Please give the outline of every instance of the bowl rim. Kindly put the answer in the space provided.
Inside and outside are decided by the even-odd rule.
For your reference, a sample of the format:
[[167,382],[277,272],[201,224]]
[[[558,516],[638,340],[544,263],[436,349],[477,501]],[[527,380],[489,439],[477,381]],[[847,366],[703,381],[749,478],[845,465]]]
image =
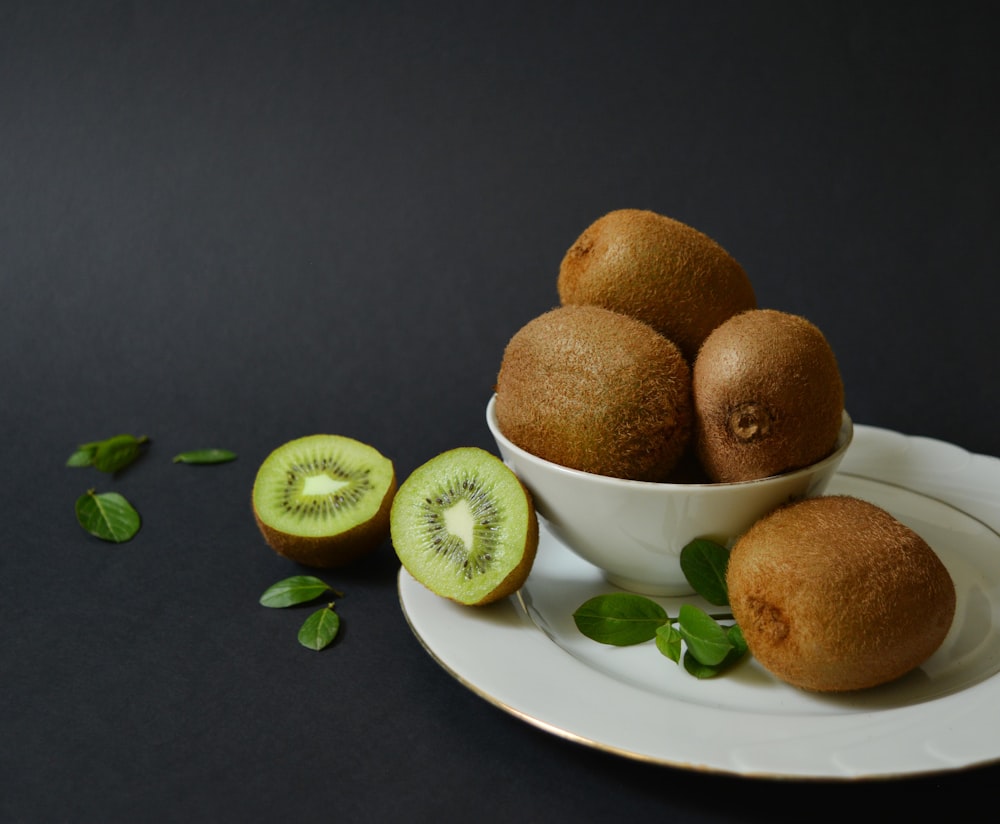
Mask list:
[[854,423],[846,408],[842,410],[842,418],[836,446],[832,452],[815,463],[783,473],[745,481],[696,483],[681,483],[635,480],[601,475],[560,465],[529,452],[511,441],[500,431],[495,412],[496,393],[492,393],[486,408],[486,420],[488,428],[499,445],[525,460],[547,468],[558,473],[581,479],[589,479],[593,482],[617,486],[669,490],[729,490],[764,485],[822,471],[829,464],[839,462],[853,441],[854,433]]

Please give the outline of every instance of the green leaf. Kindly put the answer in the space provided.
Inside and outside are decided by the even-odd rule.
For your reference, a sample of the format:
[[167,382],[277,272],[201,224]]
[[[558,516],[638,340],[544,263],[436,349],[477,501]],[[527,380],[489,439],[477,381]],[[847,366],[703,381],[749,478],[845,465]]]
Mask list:
[[732,624],[727,631],[727,637],[733,648],[736,658],[740,658],[748,652],[749,648],[742,630],[738,624]]
[[701,664],[713,666],[722,662],[733,648],[726,629],[713,618],[697,607],[685,604],[680,607],[678,621],[678,628],[691,655]]
[[690,650],[685,654],[683,663],[686,671],[690,674],[700,679],[713,678],[732,667],[747,655],[748,649],[741,630],[737,624],[728,628],[727,635],[733,647],[723,660],[715,665],[707,665],[700,662],[691,654]]
[[692,588],[712,605],[728,605],[728,589],[726,581],[726,571],[730,551],[716,542],[705,539],[694,539],[681,550],[680,561],[681,569]]
[[138,438],[129,434],[122,434],[97,442],[93,456],[92,465],[100,471],[112,474],[119,471],[129,465],[138,457],[140,446],[149,440],[144,436]]
[[99,442],[93,442],[79,445],[75,451],[70,455],[66,463],[67,467],[83,467],[92,465]]
[[722,670],[721,665],[708,665],[701,663],[689,650],[684,654],[683,661],[683,665],[686,671],[691,675],[700,679],[707,679],[716,677]]
[[300,575],[284,579],[270,586],[260,597],[260,603],[266,607],[281,608],[312,601],[327,592],[332,591],[331,587],[317,577],[305,575]]
[[76,500],[75,510],[77,518],[82,527],[92,535],[106,541],[121,543],[130,540],[139,530],[141,523],[138,513],[123,496],[115,492],[97,493],[92,489]]
[[676,663],[680,662],[682,649],[682,637],[677,628],[670,623],[668,623],[657,629],[655,637],[655,644],[658,650],[665,656]]
[[573,617],[577,627],[584,635],[598,642],[618,646],[629,646],[653,639],[659,627],[669,622],[666,612],[660,605],[646,597],[630,593],[611,593],[590,598],[574,612]]
[[311,614],[302,625],[298,633],[298,640],[301,645],[314,650],[321,650],[330,644],[338,633],[340,625],[340,619],[332,603]]
[[215,464],[227,462],[235,460],[237,456],[234,452],[224,449],[210,448],[183,452],[173,457],[173,463],[200,464]]

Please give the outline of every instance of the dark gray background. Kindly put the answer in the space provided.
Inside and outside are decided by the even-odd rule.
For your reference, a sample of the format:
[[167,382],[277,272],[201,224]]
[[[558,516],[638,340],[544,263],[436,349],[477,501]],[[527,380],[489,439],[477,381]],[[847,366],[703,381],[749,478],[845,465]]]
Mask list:
[[[392,546],[331,579],[342,589],[343,636],[323,654],[304,651],[293,637],[301,615],[258,607],[265,586],[299,570],[264,547],[251,519],[248,495],[259,461],[283,440],[326,430],[369,441],[394,460],[400,477],[445,448],[470,444],[494,449],[482,417],[505,342],[522,323],[556,303],[555,277],[563,252],[592,220],[616,207],[651,208],[709,233],[745,265],[762,304],[806,315],[823,329],[839,357],[854,420],[1000,455],[996,370],[997,30],[991,3],[664,3],[6,2],[0,4],[0,429],[6,442],[0,526],[0,820],[9,821],[435,820],[444,814],[482,820],[772,821],[780,810],[822,809],[835,816],[882,803],[898,809],[996,787],[995,766],[907,781],[832,785],[749,781],[636,763],[553,737],[498,710],[443,672],[412,637],[399,606]],[[74,521],[73,500],[91,485],[128,494],[145,518],[139,536],[121,547],[90,539]],[[153,438],[147,456],[115,481],[62,464],[77,443],[125,431]],[[237,450],[237,462],[207,469],[171,465],[176,451],[210,445]]]

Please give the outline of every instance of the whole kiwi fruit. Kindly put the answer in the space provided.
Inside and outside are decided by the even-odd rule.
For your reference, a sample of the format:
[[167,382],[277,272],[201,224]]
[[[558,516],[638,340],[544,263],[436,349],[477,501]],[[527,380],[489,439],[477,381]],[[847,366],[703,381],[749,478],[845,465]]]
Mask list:
[[838,692],[868,688],[894,680],[920,665],[938,649],[952,625],[956,606],[954,582],[937,554],[918,534],[877,505],[851,496],[823,496],[784,505],[758,521],[736,541],[731,551],[726,574],[731,609],[753,656],[771,673],[794,686],[813,691]]
[[595,304],[640,319],[674,342],[690,362],[709,332],[734,313],[757,307],[755,292],[745,270],[721,245],[700,231],[680,221],[649,210],[621,209],[609,212],[592,223],[567,250],[558,270],[557,289],[562,304]]
[[458,447],[435,456],[413,471],[404,481],[394,499],[390,516],[391,537],[397,555],[405,569],[431,592],[464,605],[483,606],[510,595],[522,586],[534,563],[538,542],[538,522],[531,495],[513,472],[499,458],[477,447]]
[[841,426],[844,406],[844,387],[836,356],[820,329],[802,316],[771,309],[754,309],[735,315],[718,326],[702,344],[692,368],[692,390],[695,412],[695,444],[698,458],[714,482],[738,482],[771,476],[812,464],[834,451]]
[[646,481],[662,481],[675,466],[690,438],[692,409],[690,389],[690,369],[678,347],[640,320],[596,306],[571,305],[557,307],[529,321],[512,336],[505,348],[496,383],[495,413],[500,430],[515,444],[537,456],[569,468],[612,477]]
[[388,536],[390,508],[397,488],[394,464],[372,446],[344,435],[318,434],[298,438],[283,444],[269,454],[259,468],[252,491],[252,504],[255,520],[268,545],[277,553],[306,566],[327,568],[343,566],[375,549]]

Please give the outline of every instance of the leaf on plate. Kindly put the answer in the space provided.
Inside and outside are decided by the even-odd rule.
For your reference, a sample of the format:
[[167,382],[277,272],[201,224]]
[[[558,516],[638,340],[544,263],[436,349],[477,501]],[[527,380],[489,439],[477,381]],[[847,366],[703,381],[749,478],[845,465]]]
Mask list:
[[718,664],[712,666],[700,663],[688,650],[684,655],[683,662],[686,672],[700,679],[714,678],[729,669],[746,656],[747,648],[734,647],[726,657]]
[[[718,626],[725,640],[721,640],[718,632],[708,624],[714,620],[703,613],[698,617],[689,613],[684,616],[689,627],[694,627],[701,637],[693,644],[689,643],[683,659],[685,670],[690,674],[700,679],[712,678],[727,670],[744,658],[749,650],[740,627],[736,624],[726,627]],[[702,647],[702,641],[710,635],[708,647]],[[725,647],[729,648],[719,660],[715,660]],[[689,610],[700,611],[690,606]],[[684,639],[688,643],[688,635]],[[681,607],[683,613],[686,607]]]
[[628,646],[648,641],[654,638],[659,627],[669,622],[666,611],[657,603],[646,597],[631,593],[610,593],[592,598],[583,603],[573,614],[574,622],[582,634],[598,642],[618,646]]
[[77,499],[75,509],[78,521],[83,528],[92,535],[106,541],[117,543],[122,543],[132,539],[139,530],[141,523],[139,514],[123,495],[115,492],[97,493],[92,489]]
[[672,623],[667,623],[657,629],[655,637],[655,644],[658,650],[665,656],[676,663],[681,660],[682,646],[682,637],[678,629]]
[[742,630],[738,624],[733,624],[727,628],[727,637],[733,648],[731,655],[734,653],[737,659],[748,653],[749,649]]
[[709,665],[701,663],[689,650],[684,653],[683,660],[684,669],[691,675],[699,679],[708,679],[716,677],[723,669],[718,665]]
[[680,566],[688,582],[697,593],[713,605],[727,605],[729,596],[726,580],[726,571],[730,551],[716,542],[706,539],[695,539],[683,547],[680,556]]
[[678,629],[691,655],[704,665],[714,666],[722,662],[733,648],[725,627],[699,608],[686,604],[680,607],[678,619]]

